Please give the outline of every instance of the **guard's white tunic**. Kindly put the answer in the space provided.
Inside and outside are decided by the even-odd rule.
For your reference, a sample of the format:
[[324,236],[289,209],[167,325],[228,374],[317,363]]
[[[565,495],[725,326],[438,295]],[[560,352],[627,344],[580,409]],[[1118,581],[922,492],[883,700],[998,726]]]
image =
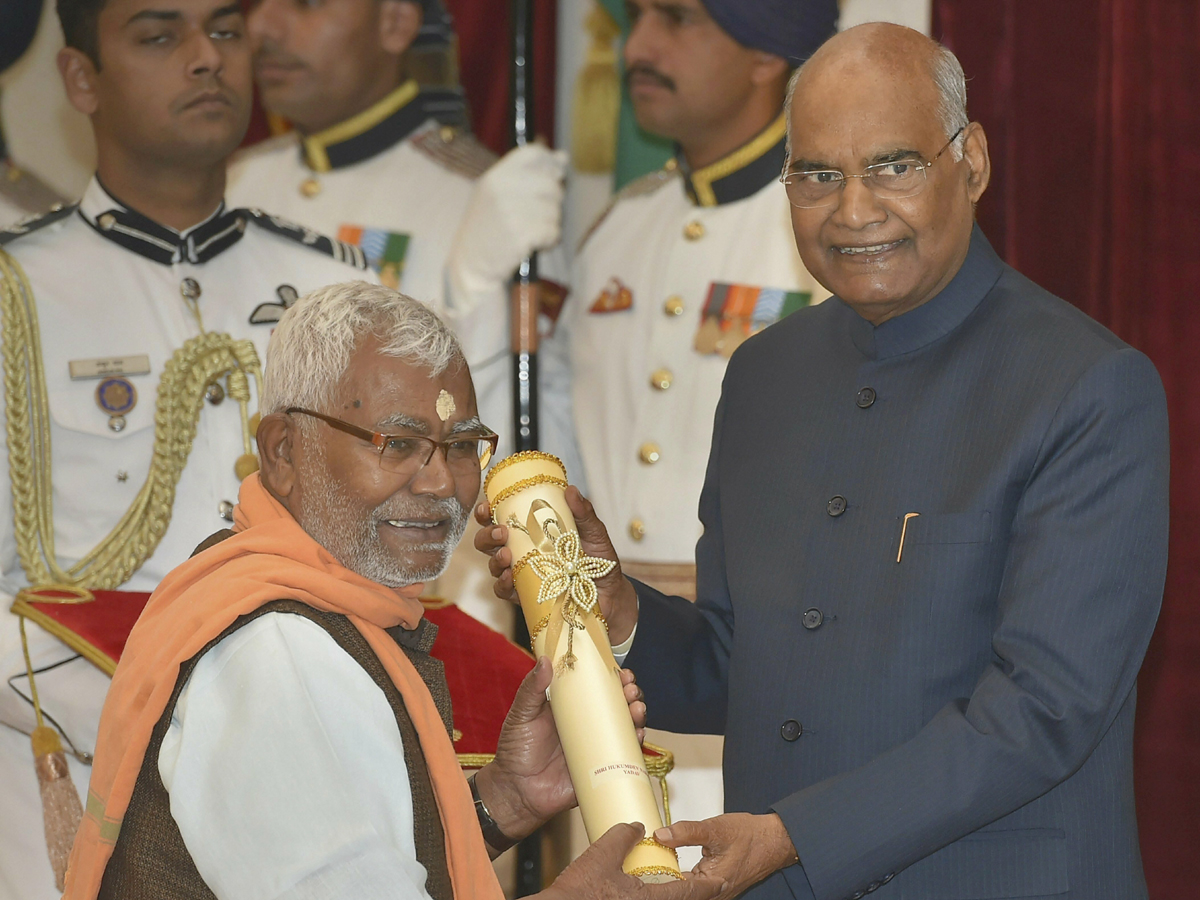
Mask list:
[[[5,248],[25,270],[36,298],[50,415],[56,552],[61,566],[72,565],[109,533],[128,508],[148,474],[154,439],[156,384],[171,353],[201,331],[180,292],[183,279],[193,278],[200,286],[199,309],[206,329],[253,341],[262,361],[272,324],[251,325],[250,316],[260,304],[280,304],[278,287],[290,284],[299,294],[333,282],[375,277],[351,264],[357,252],[300,229],[285,229],[269,219],[222,207],[208,220],[180,235],[124,208],[93,179],[77,209],[65,208],[17,237],[5,233]],[[239,405],[228,397],[218,405],[204,404],[190,457],[178,484],[171,523],[155,552],[123,588],[149,592],[207,536],[225,526],[239,487],[233,466],[243,448]],[[40,900],[57,897],[42,835],[40,803],[28,737],[0,726],[0,878],[0,897]],[[58,719],[79,749],[92,750],[108,677],[82,658],[36,678],[44,708]],[[27,583],[16,554],[8,467],[0,477],[0,680],[25,671],[15,615],[7,613],[14,592]],[[97,380],[71,380],[69,361],[141,354],[149,357],[150,374],[125,376],[137,389],[137,402],[119,433],[96,403]],[[35,667],[72,656],[66,647],[34,625],[27,627]],[[32,726],[30,707],[0,683],[0,720],[28,731]],[[83,794],[90,771],[70,759],[73,780]]]
[[[785,191],[776,180],[783,164],[782,118],[747,145],[714,165],[687,175],[677,162],[626,187],[585,239],[572,267],[571,293],[552,352],[569,357],[577,441],[591,498],[622,560],[662,563],[692,563],[699,533],[698,504],[710,448],[712,425],[727,361],[721,354],[702,354],[693,347],[711,285],[721,283],[811,294],[812,303],[828,295],[805,269],[796,250]],[[674,751],[677,766],[669,778],[673,819],[700,819],[722,813],[721,737],[649,733],[647,738]],[[629,291],[630,308],[604,312],[592,309],[624,305],[617,293]],[[684,850],[680,860],[687,866],[698,858],[694,850]],[[764,385],[764,390],[785,390],[777,385]],[[609,302],[596,303],[606,291]]]
[[316,900],[335,896],[360,900],[428,900],[425,869],[416,857],[411,791],[401,735],[385,695],[362,668],[320,626],[302,616],[268,612],[222,640],[199,660],[179,697],[158,756],[158,769],[170,797],[171,813],[202,878],[220,900]]
[[[805,269],[796,250],[784,188],[772,180],[744,199],[709,207],[696,205],[684,189],[683,177],[676,166],[651,175],[626,190],[584,243],[573,267],[572,296],[564,315],[569,333],[575,423],[590,494],[621,558],[657,562],[692,562],[701,530],[697,509],[710,447],[713,420],[727,360],[719,354],[700,354],[694,347],[707,294],[713,282],[772,288],[812,294],[814,303],[829,295]],[[618,312],[589,311],[614,277],[632,293],[632,307]],[[650,444],[657,445],[658,460],[648,463],[642,457],[652,458]],[[667,377],[651,381],[656,372]]]

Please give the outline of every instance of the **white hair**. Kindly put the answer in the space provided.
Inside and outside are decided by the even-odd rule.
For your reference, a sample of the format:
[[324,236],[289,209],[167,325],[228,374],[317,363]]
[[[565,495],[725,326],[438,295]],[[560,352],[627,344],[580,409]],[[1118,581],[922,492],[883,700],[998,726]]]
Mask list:
[[[938,115],[945,137],[948,141],[956,135],[951,151],[954,161],[962,161],[966,136],[958,133],[969,124],[967,109],[967,89],[965,73],[957,57],[944,45],[936,43],[930,74],[938,91],[939,101]],[[791,114],[796,83],[809,61],[805,61],[792,75],[787,86],[784,106],[787,123],[787,158],[791,159]]]
[[466,364],[459,341],[440,318],[417,300],[386,287],[359,281],[331,285],[308,293],[283,314],[268,344],[261,411],[265,416],[296,406],[319,410],[328,405],[357,345],[370,334],[380,340],[382,354],[408,360],[429,370],[436,377],[454,364]]

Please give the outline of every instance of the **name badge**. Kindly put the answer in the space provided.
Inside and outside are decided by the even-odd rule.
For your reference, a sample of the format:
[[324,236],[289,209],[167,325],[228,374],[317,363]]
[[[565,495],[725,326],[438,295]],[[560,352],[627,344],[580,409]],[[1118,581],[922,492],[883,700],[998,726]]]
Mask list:
[[148,355],[123,356],[69,361],[69,372],[71,380],[79,380],[98,379],[113,376],[146,375],[151,371]]

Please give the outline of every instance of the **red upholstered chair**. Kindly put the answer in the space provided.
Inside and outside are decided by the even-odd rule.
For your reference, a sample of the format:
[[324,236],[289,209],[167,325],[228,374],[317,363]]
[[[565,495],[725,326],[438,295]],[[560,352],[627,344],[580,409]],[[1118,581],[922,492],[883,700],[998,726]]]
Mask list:
[[[502,724],[520,683],[534,664],[531,654],[445,600],[425,597],[426,617],[440,629],[430,654],[443,661],[454,710],[454,745],[463,769],[480,768],[493,758]],[[127,638],[151,594],[142,592],[104,591],[72,593],[64,590],[21,591],[12,607],[13,612],[42,627],[111,676],[115,670]],[[648,770],[659,782],[669,823],[669,804],[665,776],[673,767],[673,755],[665,749],[647,743],[643,749]]]

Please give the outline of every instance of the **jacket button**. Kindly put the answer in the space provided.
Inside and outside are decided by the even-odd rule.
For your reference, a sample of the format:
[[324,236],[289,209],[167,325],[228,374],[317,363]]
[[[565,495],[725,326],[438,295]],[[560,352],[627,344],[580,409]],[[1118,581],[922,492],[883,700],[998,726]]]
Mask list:
[[823,622],[823,614],[818,608],[809,608],[803,615],[802,623],[805,628],[809,630],[813,630],[820,627]]
[[674,295],[667,298],[664,304],[664,313],[669,316],[677,317],[683,314],[685,310],[685,306],[681,297]]
[[684,237],[689,241],[695,241],[704,237],[706,233],[705,225],[698,220],[694,220],[687,223],[683,230]]
[[869,893],[873,892],[880,887],[881,882],[871,882],[866,889],[866,892]]
[[630,536],[635,542],[639,542],[644,539],[646,532],[646,528],[644,522],[639,518],[634,518],[629,522],[628,531]]
[[873,405],[876,399],[876,394],[875,390],[869,387],[864,387],[858,391],[856,401],[858,407],[864,409],[868,408]]
[[654,371],[651,376],[650,382],[652,387],[659,391],[665,391],[670,388],[673,383],[673,373],[668,369],[662,368]]
[[227,521],[233,522],[234,505],[231,501],[223,500],[218,505],[218,513],[219,517]]
[[828,501],[827,508],[828,514],[832,517],[837,517],[843,514],[847,508],[847,501],[842,495],[836,495]]
[[880,884],[886,884],[890,882],[894,877],[896,873],[889,873],[880,880]]
[[641,462],[648,465],[652,465],[658,462],[661,456],[661,450],[658,444],[654,442],[647,442],[642,444],[639,450],[639,458]]
[[793,719],[789,719],[782,724],[780,730],[781,736],[785,741],[792,742],[796,741],[803,734],[803,729],[801,723]]

